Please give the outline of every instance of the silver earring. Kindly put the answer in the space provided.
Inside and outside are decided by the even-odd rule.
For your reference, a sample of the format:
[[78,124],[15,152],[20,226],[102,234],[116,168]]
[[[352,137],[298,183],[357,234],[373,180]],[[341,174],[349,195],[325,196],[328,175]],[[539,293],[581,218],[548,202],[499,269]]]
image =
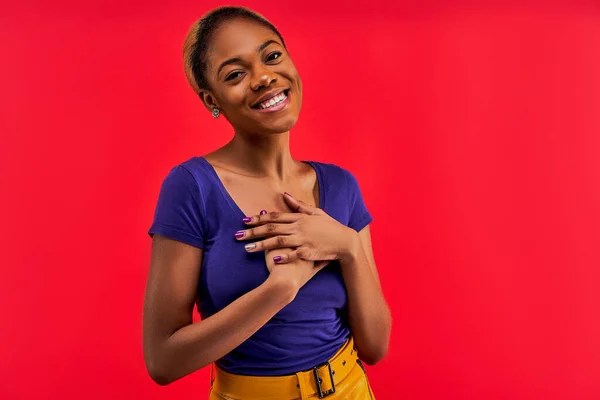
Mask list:
[[220,110],[217,108],[213,108],[212,113],[212,115],[215,119],[218,118],[220,114]]

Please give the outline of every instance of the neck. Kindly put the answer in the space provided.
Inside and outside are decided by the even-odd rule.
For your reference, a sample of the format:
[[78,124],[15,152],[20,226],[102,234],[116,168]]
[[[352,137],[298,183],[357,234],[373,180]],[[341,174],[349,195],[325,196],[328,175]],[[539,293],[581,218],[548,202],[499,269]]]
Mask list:
[[289,143],[289,131],[284,133],[271,135],[264,137],[253,137],[248,135],[244,135],[237,132],[231,141],[222,148],[223,155],[227,160],[230,165],[240,169],[249,175],[267,177],[282,182],[291,177],[296,166],[290,152]]

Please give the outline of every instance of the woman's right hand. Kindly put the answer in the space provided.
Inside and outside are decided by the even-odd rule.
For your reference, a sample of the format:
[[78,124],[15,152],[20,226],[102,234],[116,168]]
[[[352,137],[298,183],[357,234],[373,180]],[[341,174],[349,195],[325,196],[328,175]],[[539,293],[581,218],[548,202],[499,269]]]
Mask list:
[[[298,291],[317,273],[327,265],[331,261],[314,261],[299,259],[293,262],[282,264],[275,263],[274,256],[286,254],[293,252],[295,248],[282,248],[271,250],[265,250],[265,259],[269,274],[268,280],[288,288],[295,298]],[[265,209],[260,212],[262,216],[268,212]]]
[[285,264],[276,264],[273,258],[276,255],[286,254],[295,250],[292,248],[269,250],[265,251],[266,264],[270,274],[268,279],[274,280],[276,282],[285,285],[289,285],[295,296],[300,289],[317,273],[327,265],[331,261],[309,261],[301,259]]

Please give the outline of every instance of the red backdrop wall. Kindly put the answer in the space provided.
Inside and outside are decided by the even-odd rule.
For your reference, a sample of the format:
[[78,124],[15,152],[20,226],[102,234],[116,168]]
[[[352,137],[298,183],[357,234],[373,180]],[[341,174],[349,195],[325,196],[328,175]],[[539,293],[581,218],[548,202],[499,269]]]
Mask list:
[[[344,1],[290,3],[266,0],[242,2],[266,15],[282,30],[305,84],[304,105],[300,121],[292,133],[292,150],[295,157],[336,163],[356,173],[375,220],[372,230],[376,261],[395,320],[388,358],[368,371],[378,399],[600,399],[600,112],[600,11],[592,2],[494,3],[360,1],[352,5]],[[0,126],[0,210],[2,254],[0,356],[0,399],[142,399],[207,398],[209,370],[202,370],[166,387],[158,387],[147,375],[142,358],[141,315],[150,248],[149,229],[161,181],[172,166],[192,156],[206,153],[229,140],[231,132],[224,120],[213,121],[184,80],[180,49],[189,24],[218,2],[168,1],[66,1],[1,4]]]

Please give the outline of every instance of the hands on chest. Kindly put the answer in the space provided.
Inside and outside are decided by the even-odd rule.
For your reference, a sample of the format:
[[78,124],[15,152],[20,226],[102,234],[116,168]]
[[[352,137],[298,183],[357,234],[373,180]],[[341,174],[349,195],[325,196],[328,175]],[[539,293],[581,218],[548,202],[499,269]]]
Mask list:
[[[235,233],[236,240],[244,243],[247,252],[267,251],[273,255],[273,262],[277,264],[285,264],[300,259],[308,261],[324,262],[323,266],[332,260],[345,260],[353,257],[358,250],[360,244],[357,232],[334,219],[318,208],[309,206],[295,199],[292,195],[286,193],[282,195],[285,202],[293,212],[288,213],[263,211],[258,215],[246,217],[243,221],[248,228]],[[294,251],[277,253],[272,251],[278,249],[294,249]]]

